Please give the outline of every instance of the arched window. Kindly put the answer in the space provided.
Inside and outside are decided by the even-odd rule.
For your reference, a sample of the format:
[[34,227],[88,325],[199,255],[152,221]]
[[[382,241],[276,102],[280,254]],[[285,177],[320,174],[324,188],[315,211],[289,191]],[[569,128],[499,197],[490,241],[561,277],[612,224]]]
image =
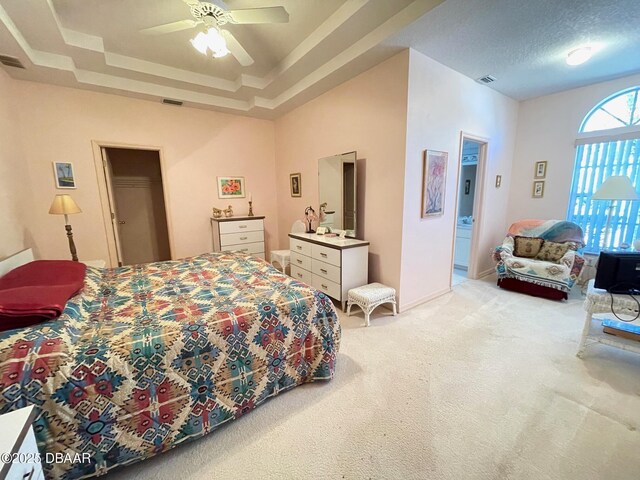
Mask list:
[[[624,247],[625,244],[630,245],[640,236],[638,225],[639,221],[640,201],[614,201],[592,200],[591,197],[608,177],[616,175],[628,176],[637,190],[640,180],[640,86],[624,90],[604,99],[586,115],[581,125],[576,143],[576,156],[567,216],[568,220],[576,223],[584,229],[586,245],[585,251],[596,253],[602,250]],[[609,208],[611,216],[607,235]]]

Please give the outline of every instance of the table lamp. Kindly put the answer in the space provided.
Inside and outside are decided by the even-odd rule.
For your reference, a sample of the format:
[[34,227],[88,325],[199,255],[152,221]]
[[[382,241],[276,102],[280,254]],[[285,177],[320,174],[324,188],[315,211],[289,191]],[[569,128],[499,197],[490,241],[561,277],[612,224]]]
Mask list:
[[627,176],[609,176],[606,180],[596,191],[591,198],[593,200],[609,200],[607,220],[605,230],[605,238],[602,248],[607,248],[610,235],[610,226],[613,202],[617,200],[623,200],[634,201],[640,198],[631,181]]
[[65,227],[67,234],[71,256],[73,261],[78,261],[76,249],[73,238],[72,228],[68,220],[68,215],[71,214],[81,213],[81,210],[69,194],[57,194],[54,198],[49,211],[49,214],[64,215],[65,221]]

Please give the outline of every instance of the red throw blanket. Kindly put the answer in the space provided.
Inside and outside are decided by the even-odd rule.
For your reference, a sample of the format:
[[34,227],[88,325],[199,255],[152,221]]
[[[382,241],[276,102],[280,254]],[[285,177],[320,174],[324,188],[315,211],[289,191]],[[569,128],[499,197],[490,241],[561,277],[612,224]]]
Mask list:
[[83,287],[86,267],[83,263],[70,261],[48,260],[41,260],[29,263],[17,268],[0,278],[0,331],[21,327],[42,321],[56,318],[61,315],[68,300],[72,297]]

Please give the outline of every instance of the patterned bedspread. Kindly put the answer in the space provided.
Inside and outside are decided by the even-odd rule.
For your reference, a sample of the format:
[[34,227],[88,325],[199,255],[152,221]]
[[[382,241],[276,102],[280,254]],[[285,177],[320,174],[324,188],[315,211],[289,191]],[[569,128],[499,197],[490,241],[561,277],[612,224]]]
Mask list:
[[182,260],[111,269],[88,268],[84,289],[67,303],[64,313],[58,320],[0,334],[0,414],[35,403],[40,409],[34,426],[41,453],[91,453],[91,463],[57,463],[44,465],[48,477],[69,479],[106,473],[110,468],[142,460],[205,434],[255,408],[270,397],[306,382],[332,379],[340,337],[340,326],[331,301],[323,293],[280,273],[261,260],[244,254],[213,253]]

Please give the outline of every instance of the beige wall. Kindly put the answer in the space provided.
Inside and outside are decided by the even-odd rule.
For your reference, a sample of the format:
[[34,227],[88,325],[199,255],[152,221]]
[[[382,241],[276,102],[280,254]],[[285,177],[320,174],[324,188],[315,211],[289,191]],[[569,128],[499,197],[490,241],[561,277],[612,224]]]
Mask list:
[[31,246],[31,236],[26,216],[30,209],[30,190],[28,180],[27,158],[23,153],[21,141],[15,121],[15,112],[19,106],[15,96],[15,82],[0,68],[0,259],[4,258]]
[[[587,113],[604,98],[623,89],[640,84],[640,74],[615,80],[601,83],[521,102],[519,113],[516,145],[513,166],[514,177],[511,184],[508,217],[510,223],[519,219],[531,218],[544,219],[566,219],[570,187],[575,159],[575,149],[574,144],[580,124]],[[544,198],[532,199],[532,186],[536,161],[547,160]]]
[[[410,50],[406,150],[406,168],[404,172],[404,216],[402,238],[402,259],[400,307],[406,309],[439,295],[449,290],[456,211],[457,180],[461,131],[488,139],[489,145],[486,176],[484,188],[484,213],[475,228],[480,226],[481,236],[478,242],[478,269],[480,273],[491,270],[494,265],[488,252],[503,239],[505,232],[509,186],[518,112],[518,103],[446,67],[418,52]],[[449,152],[444,216],[421,219],[422,172],[423,152],[426,148]],[[502,175],[502,188],[494,188],[496,174]]]
[[18,117],[21,137],[24,141],[24,156],[29,162],[29,187],[33,199],[32,214],[33,237],[41,258],[68,258],[68,252],[62,218],[47,214],[53,195],[59,192],[54,187],[51,161],[70,161],[74,163],[78,189],[69,191],[84,212],[70,217],[80,259],[108,259],[106,237],[98,192],[98,185],[91,141],[162,147],[167,181],[165,187],[169,197],[168,209],[173,228],[174,256],[178,258],[203,253],[212,249],[209,219],[212,206],[225,207],[232,203],[236,214],[246,214],[248,207],[246,200],[221,200],[217,198],[216,176],[236,175],[245,176],[247,190],[253,193],[254,213],[266,215],[267,248],[272,248],[278,239],[277,206],[273,188],[275,181],[274,136],[274,122],[196,109],[174,107],[137,99],[28,82],[15,81],[12,86],[20,106]]
[[[355,150],[358,154],[358,165],[359,231],[362,237],[370,242],[369,276],[371,281],[381,281],[396,288],[400,287],[400,269],[404,156],[405,147],[408,50],[397,55],[276,120],[276,183],[281,248],[288,248],[288,233],[293,222],[303,217],[305,207],[311,205],[318,211],[318,159]],[[289,173],[302,172],[302,198],[291,198],[289,190]]]

